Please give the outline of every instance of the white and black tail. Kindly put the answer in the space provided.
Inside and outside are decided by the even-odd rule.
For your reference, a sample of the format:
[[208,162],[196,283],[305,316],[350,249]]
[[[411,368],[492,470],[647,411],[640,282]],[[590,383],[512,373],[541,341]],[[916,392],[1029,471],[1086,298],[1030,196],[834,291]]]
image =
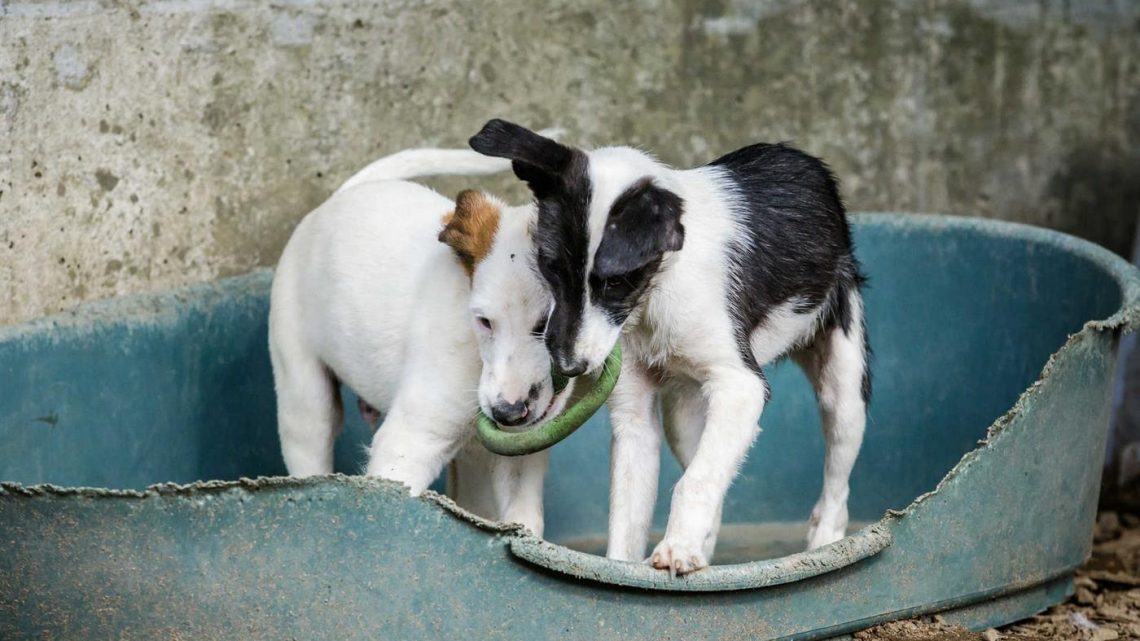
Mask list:
[[[456,175],[467,176],[489,175],[503,172],[511,169],[510,159],[490,157],[469,149],[416,148],[403,150],[374,161],[353,175],[336,190],[340,192],[363,183],[379,181],[404,180],[430,176]],[[563,132],[559,129],[548,129],[541,132],[548,137],[556,137]]]

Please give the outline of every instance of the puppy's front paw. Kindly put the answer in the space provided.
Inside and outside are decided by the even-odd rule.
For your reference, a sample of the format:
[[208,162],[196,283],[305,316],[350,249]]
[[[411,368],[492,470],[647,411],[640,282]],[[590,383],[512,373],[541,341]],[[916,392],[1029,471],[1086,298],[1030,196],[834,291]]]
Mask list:
[[666,537],[655,548],[648,561],[651,566],[655,568],[669,571],[672,576],[684,575],[704,568],[708,566],[708,561],[700,546],[686,543]]
[[817,505],[814,510],[809,521],[809,529],[807,538],[809,550],[833,543],[845,537],[846,533],[847,519],[846,509],[831,507],[824,505]]
[[826,528],[818,526],[814,526],[809,530],[808,539],[808,549],[812,550],[838,541],[845,537],[845,528]]

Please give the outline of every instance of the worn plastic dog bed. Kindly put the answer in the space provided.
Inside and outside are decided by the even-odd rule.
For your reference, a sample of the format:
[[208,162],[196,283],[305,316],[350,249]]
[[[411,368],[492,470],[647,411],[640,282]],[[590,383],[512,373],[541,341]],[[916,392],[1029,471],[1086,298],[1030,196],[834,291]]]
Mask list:
[[[590,553],[601,548],[607,508],[608,436],[603,415],[554,448],[547,489],[547,543],[464,513],[436,494],[412,500],[391,483],[347,476],[301,481],[269,477],[281,474],[265,331],[269,274],[261,273],[171,292],[94,304],[69,314],[0,330],[0,480],[0,608],[0,638],[391,639],[717,639],[826,638],[894,618],[936,612],[975,628],[1016,620],[1058,601],[1069,591],[1071,571],[1089,554],[1117,336],[1140,321],[1140,278],[1130,265],[1096,246],[1050,231],[996,222],[937,217],[866,215],[857,218],[857,250],[872,280],[866,299],[873,348],[875,389],[866,441],[852,480],[851,517],[869,524],[833,546],[801,554],[803,525],[820,487],[822,446],[811,388],[793,366],[776,366],[761,436],[724,509],[726,525],[713,567],[676,580],[641,565],[612,563]],[[357,471],[368,430],[354,419],[339,444],[338,463],[345,472]],[[656,519],[663,526],[676,465],[667,456]]]

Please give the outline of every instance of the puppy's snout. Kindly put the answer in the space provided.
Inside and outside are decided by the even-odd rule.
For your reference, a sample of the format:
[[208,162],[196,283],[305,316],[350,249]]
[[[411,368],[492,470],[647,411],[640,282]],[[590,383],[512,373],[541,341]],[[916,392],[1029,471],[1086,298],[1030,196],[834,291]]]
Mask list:
[[499,402],[492,406],[492,417],[494,421],[504,426],[516,426],[522,424],[526,419],[529,414],[529,409],[526,398],[516,403]]
[[579,359],[570,361],[566,361],[559,359],[556,363],[556,368],[561,375],[571,378],[579,376],[587,371],[588,367],[588,362],[584,359]]

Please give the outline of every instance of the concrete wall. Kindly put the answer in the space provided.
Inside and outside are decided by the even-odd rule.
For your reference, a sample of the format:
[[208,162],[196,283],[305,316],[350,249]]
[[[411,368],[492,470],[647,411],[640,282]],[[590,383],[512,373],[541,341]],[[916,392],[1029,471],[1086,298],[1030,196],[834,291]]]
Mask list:
[[828,160],[840,175],[851,208],[934,211],[1005,218],[1056,227],[1125,251],[1129,243],[1140,191],[1140,7],[1126,2],[873,1],[601,0],[539,4],[526,0],[490,2],[180,0],[35,2],[0,0],[0,322],[12,322],[68,308],[79,301],[212,278],[273,264],[294,223],[355,169],[378,155],[416,144],[459,145],[490,116],[505,116],[534,126],[565,125],[571,141],[585,144],[636,143],[677,164],[698,163],[753,140],[791,140]]

